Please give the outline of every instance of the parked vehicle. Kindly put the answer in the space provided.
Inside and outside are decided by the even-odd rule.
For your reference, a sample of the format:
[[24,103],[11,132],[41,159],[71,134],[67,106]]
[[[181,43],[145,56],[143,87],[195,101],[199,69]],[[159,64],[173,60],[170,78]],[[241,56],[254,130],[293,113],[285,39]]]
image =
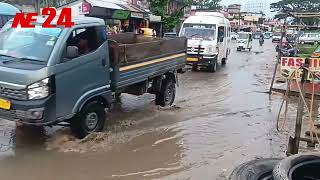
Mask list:
[[271,37],[272,32],[265,32],[264,35],[265,40],[266,39],[270,39],[272,36]]
[[225,18],[223,14],[215,12],[197,12],[195,15],[188,18],[183,22],[182,27],[179,34],[180,37],[185,37],[188,39],[187,48],[187,52],[188,54],[187,63],[192,66],[195,71],[199,66],[206,67],[212,72],[216,72],[218,61],[221,61],[222,64],[225,64],[228,56],[230,52],[230,47],[229,49],[231,39],[230,34],[230,25],[229,21]]
[[318,44],[320,41],[320,34],[318,33],[306,33],[302,34],[299,38],[299,43],[303,44],[306,43],[311,43]]
[[77,137],[82,138],[92,132],[97,132],[103,129],[106,118],[105,108],[110,107],[113,100],[113,94],[126,93],[141,95],[148,92],[156,95],[156,104],[163,106],[170,105],[174,102],[176,89],[176,73],[182,69],[185,65],[186,52],[185,48],[186,38],[163,39],[155,38],[148,38],[130,33],[119,34],[111,36],[107,36],[104,20],[90,17],[78,17],[71,20],[76,24],[71,28],[65,28],[58,26],[54,28],[43,28],[41,22],[45,22],[42,17],[38,17],[35,28],[9,28],[0,34],[0,118],[16,121],[26,124],[40,126],[55,125],[61,122],[67,122],[71,124],[71,129]]
[[274,33],[272,38],[272,42],[280,42],[281,38],[281,33],[279,32],[275,32],[277,33]]
[[20,12],[20,10],[13,6],[7,3],[0,2],[0,31],[2,27],[11,19],[12,19],[17,12]]
[[[285,41],[283,41],[282,44],[282,48],[286,48],[289,44],[289,42]],[[276,52],[278,52],[279,51],[280,43],[281,42],[277,43],[276,47],[275,48]]]
[[292,44],[288,44],[288,46],[282,48],[281,51],[281,56],[284,57],[295,57],[298,53],[299,52],[297,48],[293,45]]
[[140,28],[138,31],[138,33],[144,35],[146,37],[156,37],[157,35],[155,30],[151,28]]
[[318,58],[320,57],[320,46],[312,53],[311,57]]
[[231,32],[231,39],[233,40],[237,40],[238,36],[239,35],[235,32]]
[[237,51],[241,51],[247,49],[250,51],[251,51],[252,47],[252,33],[248,32],[239,32],[238,34],[239,36],[237,42]]

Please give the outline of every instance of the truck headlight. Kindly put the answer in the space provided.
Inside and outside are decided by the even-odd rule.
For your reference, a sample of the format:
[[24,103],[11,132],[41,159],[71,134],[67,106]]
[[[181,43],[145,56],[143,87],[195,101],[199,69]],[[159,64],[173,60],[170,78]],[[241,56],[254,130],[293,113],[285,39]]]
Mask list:
[[41,99],[47,97],[48,97],[50,91],[49,86],[49,78],[47,78],[33,84],[29,85],[27,90],[28,94],[28,99],[32,100]]
[[214,52],[214,47],[210,45],[210,46],[207,47],[207,54],[213,54]]

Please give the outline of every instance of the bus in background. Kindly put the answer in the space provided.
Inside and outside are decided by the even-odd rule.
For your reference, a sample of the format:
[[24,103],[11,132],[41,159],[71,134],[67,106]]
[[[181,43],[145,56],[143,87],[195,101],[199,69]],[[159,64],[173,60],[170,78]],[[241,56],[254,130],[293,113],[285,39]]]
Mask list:
[[7,3],[4,3],[0,2],[0,31],[1,29],[8,21],[14,17],[17,12],[20,12],[20,10],[14,6]]

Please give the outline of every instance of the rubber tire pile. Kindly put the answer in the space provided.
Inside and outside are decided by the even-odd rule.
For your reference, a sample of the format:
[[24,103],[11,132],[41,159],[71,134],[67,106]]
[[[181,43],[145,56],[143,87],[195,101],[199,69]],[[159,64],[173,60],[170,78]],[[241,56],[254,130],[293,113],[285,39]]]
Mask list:
[[320,153],[305,153],[291,156],[284,159],[271,158],[259,159],[250,161],[243,164],[234,169],[232,173],[229,178],[229,180],[320,180]]

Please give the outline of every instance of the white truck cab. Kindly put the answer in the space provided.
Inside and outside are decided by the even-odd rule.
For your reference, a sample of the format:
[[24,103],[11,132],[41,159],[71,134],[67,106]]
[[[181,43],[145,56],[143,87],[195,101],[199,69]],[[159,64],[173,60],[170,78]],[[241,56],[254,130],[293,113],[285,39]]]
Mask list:
[[195,15],[188,18],[183,22],[179,35],[180,37],[184,36],[188,39],[187,48],[187,55],[188,53],[187,63],[193,66],[193,69],[197,69],[198,66],[203,66],[207,67],[212,72],[216,71],[218,61],[221,61],[222,64],[225,64],[228,56],[230,52],[231,30],[229,21],[225,18],[223,14],[216,12],[197,12]]

